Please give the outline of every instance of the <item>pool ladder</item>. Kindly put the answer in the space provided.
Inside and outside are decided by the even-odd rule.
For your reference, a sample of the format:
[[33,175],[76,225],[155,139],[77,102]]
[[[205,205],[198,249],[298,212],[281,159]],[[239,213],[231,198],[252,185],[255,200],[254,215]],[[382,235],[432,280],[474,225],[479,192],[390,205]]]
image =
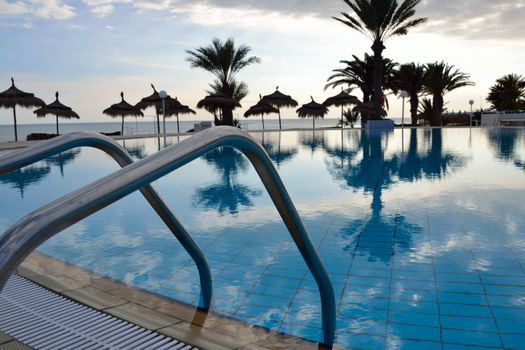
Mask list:
[[199,273],[201,291],[199,308],[209,312],[212,298],[212,279],[210,269],[204,254],[155,189],[151,183],[218,147],[232,147],[242,152],[250,161],[256,170],[317,284],[321,296],[323,335],[323,346],[331,348],[334,342],[336,322],[336,308],[334,290],[327,272],[311,239],[305,228],[295,207],[275,167],[263,147],[251,135],[236,128],[228,127],[216,127],[199,133],[189,138],[136,162],[122,146],[108,137],[99,134],[81,133],[73,133],[64,135],[17,152],[10,153],[0,158],[0,176],[70,149],[80,147],[92,147],[103,151],[111,157],[123,168],[58,199],[27,215],[6,231],[0,238],[0,292],[10,276],[28,255],[49,238],[96,212],[134,192],[139,190],[195,262]]

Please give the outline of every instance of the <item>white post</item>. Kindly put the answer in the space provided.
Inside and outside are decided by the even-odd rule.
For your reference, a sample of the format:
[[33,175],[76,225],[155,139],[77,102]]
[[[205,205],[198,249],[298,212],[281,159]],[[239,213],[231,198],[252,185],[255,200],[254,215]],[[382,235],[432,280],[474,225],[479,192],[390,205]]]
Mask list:
[[402,90],[401,92],[400,90],[400,95],[399,95],[402,99],[402,128],[404,128],[404,123],[405,105],[405,98],[409,97],[410,96],[408,92]]
[[470,114],[470,123],[469,127],[471,128],[472,127],[473,111],[473,106],[475,102],[474,100],[471,100],[469,101],[471,113]]

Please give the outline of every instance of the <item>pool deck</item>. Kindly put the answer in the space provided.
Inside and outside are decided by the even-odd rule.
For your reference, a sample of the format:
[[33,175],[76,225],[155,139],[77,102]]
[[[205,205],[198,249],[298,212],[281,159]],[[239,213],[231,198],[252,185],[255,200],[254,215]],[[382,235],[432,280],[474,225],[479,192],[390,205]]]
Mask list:
[[[206,315],[195,308],[155,294],[109,279],[97,274],[52,258],[34,251],[17,270],[18,274],[42,286],[80,303],[156,332],[163,334],[204,350],[263,350],[294,349],[309,350],[318,349],[318,345],[301,339],[276,333],[228,318],[223,317],[212,312]],[[5,338],[9,344],[23,346],[19,343],[15,344],[12,339]],[[3,337],[0,333],[0,350],[3,345]]]

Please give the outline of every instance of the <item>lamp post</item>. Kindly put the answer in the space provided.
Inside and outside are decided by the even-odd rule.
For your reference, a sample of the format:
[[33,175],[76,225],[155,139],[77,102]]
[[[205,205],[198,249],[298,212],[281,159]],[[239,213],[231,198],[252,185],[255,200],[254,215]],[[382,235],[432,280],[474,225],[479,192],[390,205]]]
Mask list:
[[473,111],[473,106],[475,102],[474,100],[470,100],[469,102],[470,106],[470,127],[472,127]]
[[[168,96],[166,91],[163,90],[159,92],[159,97],[161,98],[162,102],[163,120],[163,129],[164,137],[166,134],[166,127],[165,120],[166,116],[165,105],[165,101],[167,97]],[[159,132],[160,134],[160,129]]]
[[401,92],[400,90],[399,97],[403,98],[402,99],[402,128],[404,128],[404,123],[405,105],[405,99],[409,97],[410,96],[408,92],[402,90]]

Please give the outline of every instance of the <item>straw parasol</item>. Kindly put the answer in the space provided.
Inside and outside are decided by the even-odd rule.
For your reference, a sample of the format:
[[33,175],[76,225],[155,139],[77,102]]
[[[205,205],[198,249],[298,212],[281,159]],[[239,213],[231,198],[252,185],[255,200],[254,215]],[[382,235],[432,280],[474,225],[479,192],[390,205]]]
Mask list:
[[280,108],[285,107],[293,107],[293,108],[298,106],[298,102],[294,100],[291,96],[283,94],[278,90],[280,86],[277,86],[275,92],[269,95],[264,96],[263,99],[265,102],[277,108],[278,112],[279,120],[279,126],[280,130],[282,129],[281,116],[280,112]]
[[122,101],[120,103],[114,104],[110,107],[104,110],[103,113],[112,117],[121,117],[122,119],[121,135],[124,135],[124,118],[127,116],[144,116],[140,109],[130,104],[124,100],[124,93],[122,92],[120,93]]
[[69,119],[80,119],[77,113],[74,112],[71,108],[60,103],[59,98],[59,94],[57,91],[55,95],[57,99],[52,103],[34,111],[38,118],[44,117],[49,114],[55,115],[56,119],[56,130],[58,136],[59,134],[59,126],[58,119],[59,117]]
[[344,126],[344,107],[350,105],[358,105],[360,102],[358,98],[342,90],[339,94],[331,97],[326,100],[323,104],[323,106],[328,107],[334,106],[341,107],[341,128],[345,127]]
[[162,101],[159,94],[153,84],[151,84],[152,90],[153,88],[153,93],[149,96],[143,98],[140,102],[136,104],[136,107],[140,109],[140,110],[144,110],[150,107],[155,107],[156,112],[157,124],[157,130],[160,135],[160,119],[159,115],[160,105]]
[[17,125],[16,110],[16,106],[18,106],[26,108],[41,107],[45,106],[45,102],[36,97],[31,93],[27,93],[20,90],[15,86],[13,77],[11,79],[12,84],[10,88],[0,94],[0,108],[12,108],[13,110],[14,125],[15,141],[18,141]]
[[312,101],[309,103],[304,105],[300,108],[297,111],[298,114],[300,118],[305,118],[312,117],[313,119],[313,127],[315,130],[315,119],[318,118],[324,118],[328,111],[328,108],[314,101],[313,97],[311,97]]
[[263,130],[265,130],[264,115],[264,114],[279,113],[279,110],[268,103],[264,101],[260,94],[260,99],[258,103],[255,105],[249,108],[244,114],[245,118],[247,118],[251,116],[261,115],[262,121]]
[[187,106],[180,103],[176,97],[174,98],[173,98],[169,96],[166,98],[165,105],[166,110],[165,112],[165,116],[169,117],[175,115],[177,118],[177,130],[180,135],[179,116],[180,114],[184,115],[185,114],[196,114],[196,112]]

